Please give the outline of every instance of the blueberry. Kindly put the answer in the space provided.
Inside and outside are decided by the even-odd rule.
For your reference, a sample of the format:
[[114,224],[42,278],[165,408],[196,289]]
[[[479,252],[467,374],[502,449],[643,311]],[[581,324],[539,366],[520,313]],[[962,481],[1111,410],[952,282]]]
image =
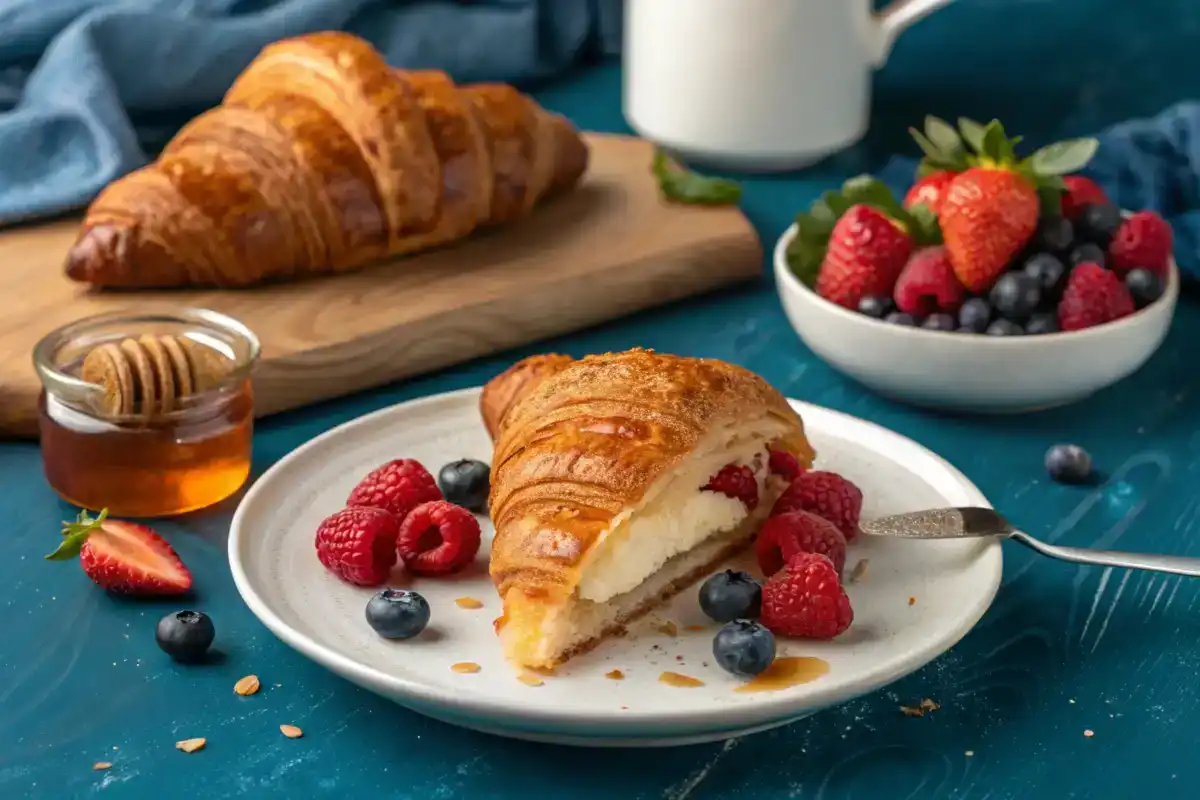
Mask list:
[[437,482],[446,500],[474,512],[481,512],[485,510],[490,487],[490,467],[483,462],[467,459],[462,459],[445,465],[439,472]]
[[1089,454],[1079,446],[1070,444],[1058,444],[1051,447],[1046,453],[1044,461],[1045,467],[1051,478],[1057,482],[1066,483],[1087,483],[1092,476],[1092,460]]
[[1056,313],[1041,313],[1035,314],[1025,326],[1025,333],[1030,335],[1056,333],[1060,331]]
[[955,331],[957,324],[953,316],[947,313],[935,313],[926,318],[921,325],[922,328],[940,331]]
[[736,619],[753,619],[758,617],[761,609],[762,590],[760,585],[749,573],[742,571],[725,570],[712,576],[705,581],[700,590],[699,599],[701,609],[710,618],[719,622],[729,622]]
[[1110,203],[1099,203],[1085,206],[1078,220],[1078,225],[1080,238],[1094,243],[1103,248],[1107,248],[1117,230],[1122,223],[1123,219],[1119,208]]
[[1079,245],[1071,251],[1069,258],[1070,264],[1074,266],[1084,263],[1095,263],[1102,267],[1106,266],[1106,258],[1105,251],[1099,246],[1091,242],[1087,242]]
[[1019,322],[1025,320],[1034,312],[1041,300],[1041,290],[1036,280],[1024,273],[1006,273],[999,278],[990,293],[991,303],[1000,315],[1013,321]]
[[1025,332],[1021,325],[1008,319],[1001,318],[994,321],[987,327],[986,334],[996,336],[1012,336],[1021,335]]
[[872,318],[881,319],[894,309],[891,299],[883,296],[869,295],[863,297],[859,302],[857,307],[859,312]]
[[202,612],[184,610],[163,617],[157,624],[155,637],[158,646],[174,660],[184,663],[193,663],[201,661],[205,656],[215,637],[215,627],[210,617]]
[[1024,264],[1023,269],[1024,274],[1036,281],[1043,296],[1055,294],[1061,291],[1063,280],[1067,272],[1066,267],[1060,259],[1049,253],[1037,253],[1029,258]]
[[894,311],[886,314],[885,321],[892,324],[904,326],[916,326],[918,323],[914,316],[904,312]]
[[713,653],[716,660],[723,669],[736,675],[748,677],[762,673],[773,661],[776,654],[776,644],[774,635],[763,625],[757,622],[740,619],[726,623],[713,639]]
[[1139,268],[1130,271],[1125,278],[1125,283],[1132,296],[1137,308],[1144,308],[1161,297],[1165,289],[1164,283],[1160,277],[1148,270]]
[[969,329],[974,332],[983,332],[991,321],[993,312],[991,306],[985,298],[969,298],[963,304],[959,311],[958,320],[960,327]]
[[1033,239],[1035,246],[1053,253],[1062,252],[1070,248],[1075,236],[1074,229],[1070,221],[1062,217],[1056,216],[1044,218],[1040,220]]
[[384,589],[373,596],[366,605],[365,614],[368,624],[381,636],[388,639],[406,639],[416,636],[424,630],[430,620],[430,607],[423,596],[414,591],[390,589]]

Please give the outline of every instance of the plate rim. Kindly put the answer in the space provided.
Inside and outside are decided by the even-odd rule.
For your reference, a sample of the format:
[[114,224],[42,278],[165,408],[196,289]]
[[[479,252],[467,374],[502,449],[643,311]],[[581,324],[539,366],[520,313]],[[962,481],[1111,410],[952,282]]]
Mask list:
[[[256,590],[239,552],[247,541],[245,519],[273,478],[314,449],[356,427],[365,427],[402,409],[410,409],[478,397],[483,387],[473,386],[402,401],[346,421],[324,432],[283,455],[256,479],[237,506],[230,524],[227,555],[235,587],[252,614],[281,642],[339,677],[377,694],[386,689],[387,698],[420,713],[426,705],[483,721],[502,721],[505,727],[546,734],[580,735],[579,726],[587,726],[593,738],[659,738],[675,731],[690,733],[723,732],[736,736],[738,729],[782,724],[876,691],[919,669],[951,649],[976,626],[993,603],[1002,579],[1003,556],[1000,541],[982,542],[977,559],[992,560],[988,584],[960,623],[943,635],[904,654],[892,669],[855,682],[834,682],[772,708],[775,713],[765,714],[762,704],[713,708],[709,705],[683,706],[673,710],[578,711],[514,706],[510,700],[459,694],[436,685],[419,682],[360,663],[285,623]],[[944,458],[918,442],[881,425],[828,407],[786,398],[801,415],[815,411],[843,422],[866,427],[876,436],[898,440],[922,454],[947,473],[981,506],[992,506],[974,483]]]

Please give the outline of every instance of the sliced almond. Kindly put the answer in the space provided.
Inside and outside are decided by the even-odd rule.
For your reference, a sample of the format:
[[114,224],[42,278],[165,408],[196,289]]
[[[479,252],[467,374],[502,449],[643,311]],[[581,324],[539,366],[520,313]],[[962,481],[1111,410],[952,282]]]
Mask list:
[[93,766],[93,770],[98,771],[106,770],[112,768],[112,762],[95,762]]
[[303,733],[301,729],[292,725],[284,724],[279,726],[281,732],[285,737],[293,739],[299,738],[303,736]]
[[234,690],[235,693],[242,696],[247,696],[255,694],[260,689],[260,681],[256,675],[247,675],[235,683]]
[[206,739],[201,737],[188,739],[176,742],[176,748],[186,753],[192,753],[204,748],[206,744]]

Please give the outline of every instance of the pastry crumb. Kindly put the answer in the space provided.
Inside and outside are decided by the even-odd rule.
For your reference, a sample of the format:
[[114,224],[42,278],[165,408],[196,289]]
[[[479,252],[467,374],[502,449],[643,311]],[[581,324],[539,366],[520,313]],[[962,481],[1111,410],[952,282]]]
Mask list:
[[940,704],[929,698],[925,698],[916,706],[899,706],[900,710],[905,716],[912,717],[923,717],[928,713],[937,710],[941,708]]
[[285,737],[293,739],[302,737],[303,733],[301,729],[293,725],[283,724],[278,727]]
[[1090,738],[1094,736],[1094,732],[1090,729],[1086,729],[1082,732],[1084,736]]
[[970,750],[968,750],[963,754],[967,757],[973,757],[974,753],[974,751]]
[[479,609],[483,607],[483,603],[477,599],[472,597],[460,597],[455,600],[456,605],[465,609]]
[[95,771],[101,771],[110,769],[112,766],[111,762],[102,762],[95,762],[92,769]]
[[535,675],[529,674],[523,674],[518,676],[518,680],[524,684],[533,687],[543,686],[544,682],[543,680]]
[[908,605],[911,606],[915,605],[916,601],[916,600],[915,596],[910,596],[908,599]]
[[868,568],[869,560],[864,558],[858,561],[853,568],[848,578],[848,582],[852,584],[860,581],[865,578]]
[[180,750],[186,753],[192,753],[203,749],[206,745],[206,739],[202,737],[183,740],[176,742],[175,747]]
[[460,662],[452,665],[451,670],[457,673],[464,674],[478,673],[481,669],[480,665],[473,662]]
[[667,636],[674,637],[678,635],[678,629],[675,623],[671,621],[666,621],[657,625],[656,624],[656,629],[661,633]]
[[605,674],[605,677],[611,680],[623,680],[625,676],[621,670],[617,669],[614,669]]

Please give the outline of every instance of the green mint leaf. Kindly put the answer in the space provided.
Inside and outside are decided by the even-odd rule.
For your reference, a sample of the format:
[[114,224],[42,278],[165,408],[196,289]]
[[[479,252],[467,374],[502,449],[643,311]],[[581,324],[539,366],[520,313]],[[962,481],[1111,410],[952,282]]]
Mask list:
[[1065,175],[1078,171],[1087,165],[1098,149],[1099,143],[1094,137],[1060,141],[1046,146],[1036,151],[1030,158],[1030,163],[1034,172],[1039,175]]
[[925,136],[941,151],[954,160],[961,160],[966,155],[962,138],[952,125],[939,118],[931,115],[925,117]]
[[651,168],[665,197],[672,201],[686,204],[709,205],[727,205],[736,204],[741,198],[742,190],[739,184],[730,180],[704,176],[682,167],[660,151],[655,149]]
[[968,118],[959,118],[958,125],[963,139],[972,150],[979,154],[983,153],[983,143],[985,132],[985,126]]

